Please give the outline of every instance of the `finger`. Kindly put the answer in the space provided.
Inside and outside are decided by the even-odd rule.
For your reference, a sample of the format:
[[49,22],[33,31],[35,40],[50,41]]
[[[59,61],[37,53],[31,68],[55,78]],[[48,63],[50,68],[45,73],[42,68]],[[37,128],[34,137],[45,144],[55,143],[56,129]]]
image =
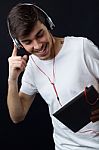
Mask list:
[[17,48],[14,44],[13,53],[12,51],[12,56],[17,56]]
[[26,62],[28,58],[28,57],[29,56],[25,55],[22,57]]
[[13,63],[13,68],[19,68],[27,66],[26,65],[26,63],[22,62],[16,62],[18,63]]
[[91,115],[95,115],[99,114],[99,109],[95,109],[97,110],[92,111]]

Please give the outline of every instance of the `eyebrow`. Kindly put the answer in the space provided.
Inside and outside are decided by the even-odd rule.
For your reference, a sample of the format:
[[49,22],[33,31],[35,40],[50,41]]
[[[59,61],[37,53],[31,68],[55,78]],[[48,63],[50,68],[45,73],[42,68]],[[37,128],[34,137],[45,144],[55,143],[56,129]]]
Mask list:
[[[36,34],[35,37],[37,37],[43,30],[44,29],[40,29]],[[19,40],[24,43],[24,42],[31,41],[28,39],[22,39],[24,40]]]

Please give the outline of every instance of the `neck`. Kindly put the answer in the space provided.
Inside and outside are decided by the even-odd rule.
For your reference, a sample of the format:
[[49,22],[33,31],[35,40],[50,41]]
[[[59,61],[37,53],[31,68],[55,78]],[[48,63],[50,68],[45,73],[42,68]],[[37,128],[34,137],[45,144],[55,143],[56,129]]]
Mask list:
[[54,37],[55,40],[54,45],[54,56],[56,56],[58,54],[62,47],[64,42],[64,38]]

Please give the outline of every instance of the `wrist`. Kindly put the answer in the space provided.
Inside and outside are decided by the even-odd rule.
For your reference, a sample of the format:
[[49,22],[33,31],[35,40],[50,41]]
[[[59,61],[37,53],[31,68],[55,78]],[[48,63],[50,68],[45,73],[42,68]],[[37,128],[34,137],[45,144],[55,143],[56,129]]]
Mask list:
[[18,83],[16,82],[19,80],[15,79],[8,78],[8,83]]

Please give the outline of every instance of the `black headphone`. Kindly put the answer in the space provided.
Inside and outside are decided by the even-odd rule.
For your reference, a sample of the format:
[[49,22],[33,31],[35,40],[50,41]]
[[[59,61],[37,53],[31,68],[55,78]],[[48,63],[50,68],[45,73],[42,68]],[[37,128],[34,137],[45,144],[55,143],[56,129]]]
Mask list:
[[[28,3],[24,3],[20,5],[32,5],[43,13],[47,22],[49,26],[50,30],[54,30],[53,29],[55,26],[52,20],[47,14],[44,10],[37,6],[38,5]],[[18,49],[20,49],[22,47],[18,40],[15,38],[14,39],[12,35],[11,35],[9,22],[7,19],[7,24],[9,33],[11,38]]]

